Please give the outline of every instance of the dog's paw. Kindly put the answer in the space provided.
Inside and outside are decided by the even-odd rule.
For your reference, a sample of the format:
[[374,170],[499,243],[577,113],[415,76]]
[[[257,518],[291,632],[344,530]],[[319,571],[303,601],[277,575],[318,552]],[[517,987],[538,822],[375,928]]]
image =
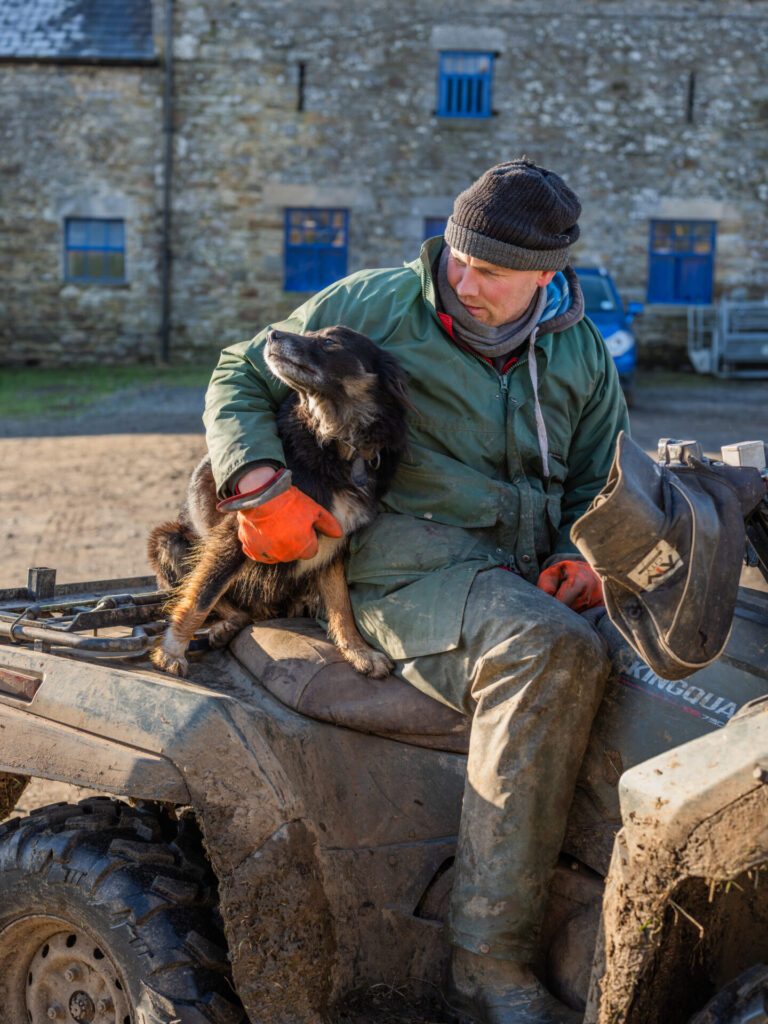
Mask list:
[[185,678],[188,674],[189,665],[186,659],[181,655],[171,655],[161,647],[157,647],[150,652],[150,658],[156,667],[168,673],[181,678]]
[[357,671],[367,676],[375,678],[384,678],[392,672],[395,664],[384,654],[371,648],[365,648],[349,648],[342,651],[345,657]]
[[208,630],[208,642],[212,648],[221,648],[227,645],[234,636],[239,632],[242,627],[225,620],[221,620],[214,623]]

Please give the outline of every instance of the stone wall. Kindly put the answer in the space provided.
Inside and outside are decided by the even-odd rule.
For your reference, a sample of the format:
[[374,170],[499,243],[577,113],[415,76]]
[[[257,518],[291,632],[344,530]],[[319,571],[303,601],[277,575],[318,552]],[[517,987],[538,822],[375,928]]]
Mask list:
[[[0,306],[0,363],[130,361],[148,357],[156,351],[159,310],[160,209],[155,169],[159,157],[161,135],[159,69],[84,66],[23,63],[0,65]],[[64,278],[64,222],[67,217],[125,218],[127,284],[111,285],[67,282]]]
[[[212,358],[219,347],[247,337],[297,304],[304,296],[282,291],[284,207],[341,206],[349,210],[349,268],[397,264],[417,254],[425,217],[448,215],[454,195],[491,164],[523,153],[561,173],[580,194],[584,208],[577,262],[608,266],[627,301],[646,299],[649,219],[657,218],[717,220],[716,294],[761,297],[768,293],[767,167],[768,161],[768,1],[712,0],[546,4],[532,0],[433,0],[416,5],[409,0],[264,0],[259,1],[175,0],[172,358]],[[16,152],[0,156],[13,183],[0,199],[0,217],[15,250],[11,284],[0,283],[0,303],[11,309],[10,353],[65,357],[97,350],[121,358],[151,354],[157,344],[162,80],[160,68],[87,68],[0,66],[1,114],[15,126]],[[127,290],[61,286],[60,209],[76,188],[109,201],[118,196],[130,212],[131,272]],[[495,50],[493,119],[470,122],[435,118],[438,52],[450,48]],[[684,363],[685,308],[652,306],[635,324],[647,362]],[[32,131],[21,128],[27,101],[46,93],[50,115],[37,111]],[[25,99],[16,116],[7,97],[10,88]],[[66,349],[46,347],[52,332]],[[31,233],[29,247],[16,226]]]

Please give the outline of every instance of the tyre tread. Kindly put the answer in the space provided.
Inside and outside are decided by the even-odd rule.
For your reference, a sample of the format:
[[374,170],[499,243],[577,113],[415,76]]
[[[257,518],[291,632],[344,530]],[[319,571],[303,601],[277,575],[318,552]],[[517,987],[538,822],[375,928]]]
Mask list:
[[237,1024],[245,1018],[233,992],[224,936],[218,933],[215,909],[215,881],[190,821],[164,822],[157,814],[103,797],[91,797],[75,805],[56,804],[41,808],[9,829],[0,830],[0,888],[18,878],[34,876],[51,888],[71,887],[93,907],[102,907],[107,928],[123,930],[136,952],[137,975],[143,992],[141,1009],[148,1024],[166,1024],[177,1019],[185,1024]]

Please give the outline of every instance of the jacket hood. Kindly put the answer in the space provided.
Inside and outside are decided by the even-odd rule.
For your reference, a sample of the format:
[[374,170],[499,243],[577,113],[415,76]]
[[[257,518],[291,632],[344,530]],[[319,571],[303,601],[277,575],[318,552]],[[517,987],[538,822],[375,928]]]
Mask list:
[[539,333],[558,333],[572,326],[583,319],[585,311],[584,299],[578,278],[572,266],[568,265],[563,271],[558,272],[547,287],[547,300],[538,325]]

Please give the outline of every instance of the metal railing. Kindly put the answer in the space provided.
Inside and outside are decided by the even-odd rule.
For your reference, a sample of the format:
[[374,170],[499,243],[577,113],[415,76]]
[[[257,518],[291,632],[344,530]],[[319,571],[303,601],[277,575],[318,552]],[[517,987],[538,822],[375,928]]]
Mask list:
[[27,587],[0,590],[0,645],[7,643],[33,647],[45,653],[53,650],[73,654],[88,654],[93,657],[137,657],[149,651],[165,628],[164,609],[169,594],[157,590],[155,577],[141,577],[61,585],[55,584],[55,570],[46,568],[30,570]]
[[689,307],[687,345],[689,357],[695,369],[701,373],[710,373],[722,378],[768,378],[768,302],[724,300],[716,305]]

